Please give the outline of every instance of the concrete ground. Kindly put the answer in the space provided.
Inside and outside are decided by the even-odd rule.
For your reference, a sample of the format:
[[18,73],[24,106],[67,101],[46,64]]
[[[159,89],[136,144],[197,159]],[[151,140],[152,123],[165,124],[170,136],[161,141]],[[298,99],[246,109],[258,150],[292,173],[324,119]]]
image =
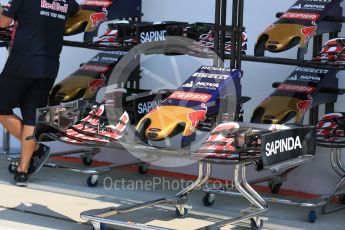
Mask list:
[[[44,168],[36,175],[31,178],[31,182],[28,188],[20,188],[13,185],[13,176],[8,171],[8,162],[2,157],[0,163],[0,189],[1,193],[0,206],[0,229],[66,229],[80,230],[93,229],[91,225],[80,219],[80,212],[92,209],[100,209],[138,203],[165,197],[173,197],[174,193],[180,189],[180,180],[172,178],[165,178],[149,175],[143,175],[125,170],[115,170],[101,177],[97,188],[90,188],[86,186],[86,175],[56,169]],[[193,205],[193,209],[188,217],[184,219],[175,219],[174,208],[166,206],[161,206],[114,217],[115,219],[146,223],[163,227],[168,227],[176,229],[195,229],[229,217],[238,216],[242,208],[248,207],[246,200],[242,198],[233,198],[217,196],[215,203],[212,207],[205,207],[202,202],[203,192],[199,190],[191,194],[189,202]],[[319,216],[315,224],[308,223],[307,209],[277,204],[270,204],[270,210],[267,215],[269,220],[263,229],[291,230],[306,229],[322,229],[343,230],[345,225],[344,210],[324,216]],[[249,229],[249,220],[223,229]]]

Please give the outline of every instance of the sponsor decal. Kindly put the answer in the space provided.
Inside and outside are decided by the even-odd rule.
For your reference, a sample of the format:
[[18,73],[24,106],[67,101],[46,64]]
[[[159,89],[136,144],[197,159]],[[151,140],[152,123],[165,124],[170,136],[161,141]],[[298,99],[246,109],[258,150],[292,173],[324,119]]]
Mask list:
[[202,78],[214,79],[218,79],[225,80],[229,78],[229,75],[214,74],[202,73],[195,73],[191,76],[193,77]]
[[108,71],[109,71],[110,67],[106,66],[103,66],[95,65],[86,64],[84,65],[80,68],[82,70],[94,72],[100,73],[104,73]]
[[139,103],[137,108],[138,114],[144,114],[148,113],[153,109],[159,105],[163,100],[154,100],[156,101],[146,102]]
[[271,142],[266,143],[265,147],[266,151],[265,153],[267,157],[268,157],[282,153],[299,149],[302,149],[302,145],[299,136],[295,137],[290,137],[278,140]]
[[102,0],[86,0],[85,2],[81,3],[81,5],[86,6],[94,6],[107,8],[108,7],[111,5],[112,5],[112,1]]
[[190,82],[183,85],[182,86],[182,87],[191,88],[193,87],[194,83],[193,81]]
[[187,118],[188,116],[188,119],[191,123],[190,130],[193,132],[199,123],[200,122],[206,119],[207,108],[205,104],[203,103],[201,106],[202,109],[194,112],[188,113]]
[[101,56],[97,56],[92,59],[91,60],[91,61],[98,62],[113,63],[114,63],[118,62],[119,58],[117,57]]
[[[65,1],[59,0],[61,1],[54,1],[51,3],[50,3],[45,0],[41,0],[41,8],[48,9],[64,13],[67,13],[68,9],[68,3],[67,5]],[[65,4],[61,4],[61,2],[65,3]]]
[[101,78],[95,79],[89,81],[88,85],[92,92],[94,92],[98,90],[98,89],[103,87],[106,86],[106,78],[102,73]]
[[322,74],[326,74],[330,71],[329,70],[319,69],[309,68],[299,67],[294,71],[303,72],[309,73]]
[[281,84],[280,86],[279,84],[278,90],[287,91],[297,92],[306,93],[310,94],[310,93],[314,92],[315,88],[311,86],[296,85],[292,84]]
[[321,15],[313,13],[299,12],[286,12],[279,18],[292,19],[296,19],[305,20],[316,21],[320,16]]
[[212,95],[200,93],[192,92],[176,91],[167,98],[169,99],[177,99],[184,100],[197,101],[205,103],[206,102],[212,97]]
[[194,81],[192,81],[183,85],[182,86],[182,87],[191,88],[193,87],[198,88],[205,88],[209,89],[214,88],[212,89],[217,88],[219,87],[219,83],[205,82],[197,82],[195,85]]
[[166,30],[159,30],[161,31],[157,31],[141,32],[140,35],[140,42],[143,43],[151,42],[156,41],[163,41],[165,40]]
[[308,110],[311,108],[313,99],[312,98],[309,94],[308,96],[308,100],[302,101],[297,103],[297,107],[302,114],[303,114]]
[[290,8],[292,9],[307,10],[317,10],[321,11],[325,9],[325,5],[317,4],[308,4],[308,3],[303,5],[300,3],[296,5]]
[[150,128],[149,131],[156,132],[160,132],[162,130],[158,128]]
[[321,77],[317,76],[307,76],[305,75],[299,76],[296,74],[294,75],[289,77],[287,80],[294,81],[298,81],[296,80],[300,81],[311,82],[315,82],[317,83],[321,81]]
[[203,66],[202,65],[201,70],[218,71],[230,71],[233,69],[227,68],[216,67],[208,66]]
[[307,44],[309,39],[314,36],[316,35],[317,26],[315,22],[316,21],[312,21],[312,26],[303,28],[302,27],[301,32],[305,38],[305,40],[304,44]]
[[328,3],[332,2],[332,0],[305,0],[303,1],[310,2],[317,2]]
[[95,27],[99,26],[102,22],[107,21],[107,18],[108,12],[105,7],[104,9],[103,7],[102,12],[100,12],[94,13],[90,15],[90,19],[92,23],[92,27]]

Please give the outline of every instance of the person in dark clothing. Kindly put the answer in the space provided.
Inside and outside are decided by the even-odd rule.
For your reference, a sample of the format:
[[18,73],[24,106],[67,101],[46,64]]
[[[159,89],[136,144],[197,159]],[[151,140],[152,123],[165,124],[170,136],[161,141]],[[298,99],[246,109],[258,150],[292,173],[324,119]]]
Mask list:
[[[10,47],[10,53],[6,63],[0,76],[0,123],[14,136],[21,141],[21,160],[15,172],[15,181],[18,186],[26,186],[28,182],[28,176],[38,170],[49,156],[50,152],[49,147],[32,140],[25,139],[33,134],[36,118],[36,108],[46,107],[50,90],[53,85],[58,73],[59,65],[59,58],[62,48],[65,23],[67,18],[78,13],[80,8],[79,4],[74,0],[10,0],[8,4],[1,10],[0,19],[0,27],[5,28],[14,23],[14,30]],[[22,119],[15,115],[12,110],[18,106],[21,111]]]

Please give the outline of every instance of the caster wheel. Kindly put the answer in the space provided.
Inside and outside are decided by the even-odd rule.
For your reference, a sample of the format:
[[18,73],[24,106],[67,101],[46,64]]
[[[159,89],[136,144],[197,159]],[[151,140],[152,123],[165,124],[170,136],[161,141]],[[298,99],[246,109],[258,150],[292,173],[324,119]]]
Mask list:
[[207,207],[209,207],[213,205],[215,201],[215,194],[206,193],[203,198],[203,204]]
[[341,194],[343,195],[339,195],[339,201],[341,204],[345,204],[345,194]]
[[176,207],[175,213],[177,218],[183,218],[187,215],[189,210],[187,208],[183,208],[183,213],[181,213],[181,211],[177,208]]
[[100,225],[100,230],[106,230],[106,224],[102,223]]
[[260,222],[260,226],[257,225],[256,221],[252,218],[250,219],[251,223],[251,230],[262,230],[263,228],[264,223],[261,219]]
[[315,223],[315,222],[317,218],[317,212],[314,210],[310,210],[308,214],[308,219],[310,223]]
[[8,171],[12,174],[14,174],[15,170],[16,170],[17,166],[13,164],[9,164],[8,169]]
[[92,165],[93,161],[93,158],[90,156],[83,156],[82,159],[84,165],[88,166]]
[[88,177],[87,180],[87,185],[90,187],[96,187],[98,183],[98,175],[92,175]]
[[271,190],[271,193],[274,194],[278,194],[282,185],[282,183],[269,182],[269,183],[268,185]]
[[138,166],[138,169],[137,167],[139,174],[144,175],[148,173],[149,169],[149,165],[148,164],[145,164]]

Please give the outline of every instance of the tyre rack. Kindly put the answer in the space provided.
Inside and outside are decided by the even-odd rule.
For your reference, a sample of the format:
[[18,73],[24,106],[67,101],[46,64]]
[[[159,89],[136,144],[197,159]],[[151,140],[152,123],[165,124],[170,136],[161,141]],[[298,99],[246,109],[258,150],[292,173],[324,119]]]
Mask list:
[[[220,53],[221,57],[230,60],[231,68],[241,68],[241,62],[244,61],[264,63],[295,66],[333,70],[345,70],[345,65],[320,63],[311,61],[284,58],[268,57],[260,57],[242,54],[240,48],[242,42],[240,36],[241,32],[244,30],[243,23],[244,0],[233,0],[233,16],[232,35],[237,38],[232,40],[232,51],[230,55]],[[281,198],[274,196],[267,196],[263,197],[264,201],[303,207],[308,209],[307,215],[309,222],[314,223],[317,217],[317,213],[316,208],[321,207],[322,209],[321,213],[326,214],[330,212],[336,211],[345,207],[341,206],[333,209],[326,209],[334,196],[340,194],[339,199],[341,203],[345,204],[345,191],[339,191],[341,186],[345,183],[344,173],[345,173],[340,157],[340,148],[332,149],[331,147],[331,165],[337,174],[342,177],[330,195],[321,196],[319,199],[312,199],[308,201],[301,201],[297,199],[287,198]],[[248,182],[252,185],[260,183],[267,182],[273,194],[278,194],[282,184],[287,178],[287,174],[295,168],[288,168],[283,168],[275,172],[274,175],[265,177],[250,181]],[[233,190],[233,188],[226,187],[222,189],[216,189],[205,187],[204,188],[205,195],[203,198],[203,202],[205,206],[210,206],[214,204],[216,194],[234,197],[244,197],[241,193]],[[313,56],[316,56],[322,47],[322,35],[318,35],[313,38]],[[309,121],[309,125],[316,125],[318,121],[319,107],[310,108]],[[330,16],[324,20],[343,23],[345,22],[345,17],[336,17]],[[334,102],[326,103],[325,110],[326,113],[330,113],[334,111]],[[338,32],[329,33],[329,39],[335,38],[338,36]],[[343,94],[344,90],[340,88],[338,94]],[[277,13],[277,18],[281,13]],[[220,0],[223,2],[227,0]],[[223,24],[219,26],[225,26]]]

